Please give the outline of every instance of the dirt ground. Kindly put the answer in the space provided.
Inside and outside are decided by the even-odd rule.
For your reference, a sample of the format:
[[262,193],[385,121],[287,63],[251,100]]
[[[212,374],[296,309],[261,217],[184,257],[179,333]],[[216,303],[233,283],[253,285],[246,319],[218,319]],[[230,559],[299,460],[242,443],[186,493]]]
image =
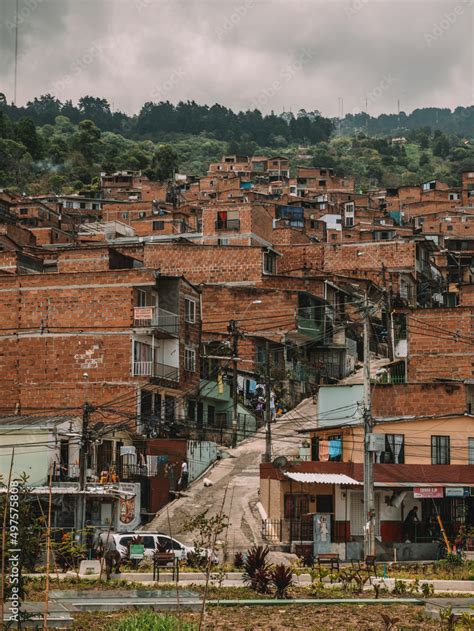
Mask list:
[[[270,606],[251,607],[247,606],[235,607],[211,607],[207,609],[205,629],[220,631],[284,631],[288,630],[341,631],[364,631],[368,630],[383,631],[386,627],[381,614],[387,615],[392,619],[398,619],[397,623],[392,627],[392,631],[416,630],[423,631],[437,630],[445,628],[438,622],[424,618],[424,607],[415,605],[394,606],[381,606],[377,605],[299,606],[295,605],[286,607]],[[100,615],[84,614],[77,616],[73,630],[78,631],[113,631],[115,622],[125,614],[117,613]],[[183,613],[180,617],[188,622],[199,622],[199,613]]]

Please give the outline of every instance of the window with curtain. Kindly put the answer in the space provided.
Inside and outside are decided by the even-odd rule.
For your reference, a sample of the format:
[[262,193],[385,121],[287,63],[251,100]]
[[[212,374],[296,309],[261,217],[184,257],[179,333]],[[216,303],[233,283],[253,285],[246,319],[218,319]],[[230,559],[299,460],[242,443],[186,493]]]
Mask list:
[[385,451],[382,455],[381,462],[385,463],[398,464],[404,464],[404,435],[386,434],[385,437]]
[[329,435],[331,436],[312,437],[312,461],[342,461],[343,448],[342,439],[342,435]]
[[450,464],[450,436],[431,436],[431,444],[432,464]]

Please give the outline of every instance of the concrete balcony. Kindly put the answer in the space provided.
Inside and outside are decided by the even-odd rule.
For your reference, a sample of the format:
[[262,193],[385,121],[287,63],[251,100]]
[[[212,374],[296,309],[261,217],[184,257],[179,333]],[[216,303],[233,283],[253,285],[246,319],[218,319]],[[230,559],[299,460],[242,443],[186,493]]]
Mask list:
[[158,307],[151,306],[149,307],[134,307],[134,327],[141,328],[154,328],[166,333],[173,335],[178,335],[179,329],[179,317],[177,314]]
[[135,376],[158,378],[173,381],[179,381],[179,367],[172,366],[152,361],[134,361],[132,364],[132,375]]

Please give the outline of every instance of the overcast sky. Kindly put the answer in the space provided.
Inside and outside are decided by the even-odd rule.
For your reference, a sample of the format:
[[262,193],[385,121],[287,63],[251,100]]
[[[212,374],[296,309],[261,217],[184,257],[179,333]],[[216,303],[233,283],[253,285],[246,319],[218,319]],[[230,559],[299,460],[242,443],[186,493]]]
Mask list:
[[[366,100],[370,115],[397,111],[397,99],[405,112],[424,106],[454,107],[473,103],[474,0],[52,0],[19,0],[18,105],[49,91],[62,100],[87,95],[106,97],[115,108],[134,114],[145,101],[193,99],[200,103],[220,103],[238,110],[257,106],[264,111],[317,110],[332,117],[339,113],[341,96],[344,100],[344,113],[365,110]],[[15,0],[0,0],[0,90],[13,99],[15,31]]]

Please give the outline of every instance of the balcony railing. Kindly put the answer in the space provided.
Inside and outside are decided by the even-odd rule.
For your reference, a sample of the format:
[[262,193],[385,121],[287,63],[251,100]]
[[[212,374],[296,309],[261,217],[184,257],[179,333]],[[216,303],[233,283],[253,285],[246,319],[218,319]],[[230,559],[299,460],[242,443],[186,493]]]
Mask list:
[[222,220],[218,219],[215,223],[216,230],[223,231],[240,231],[240,220],[236,219]]
[[168,333],[176,335],[178,334],[179,324],[179,319],[178,315],[164,309],[152,306],[148,307],[134,307],[134,326],[137,327],[156,328]]
[[173,381],[177,381],[179,378],[179,368],[152,361],[134,361],[132,364],[132,376],[141,376],[154,377]]

